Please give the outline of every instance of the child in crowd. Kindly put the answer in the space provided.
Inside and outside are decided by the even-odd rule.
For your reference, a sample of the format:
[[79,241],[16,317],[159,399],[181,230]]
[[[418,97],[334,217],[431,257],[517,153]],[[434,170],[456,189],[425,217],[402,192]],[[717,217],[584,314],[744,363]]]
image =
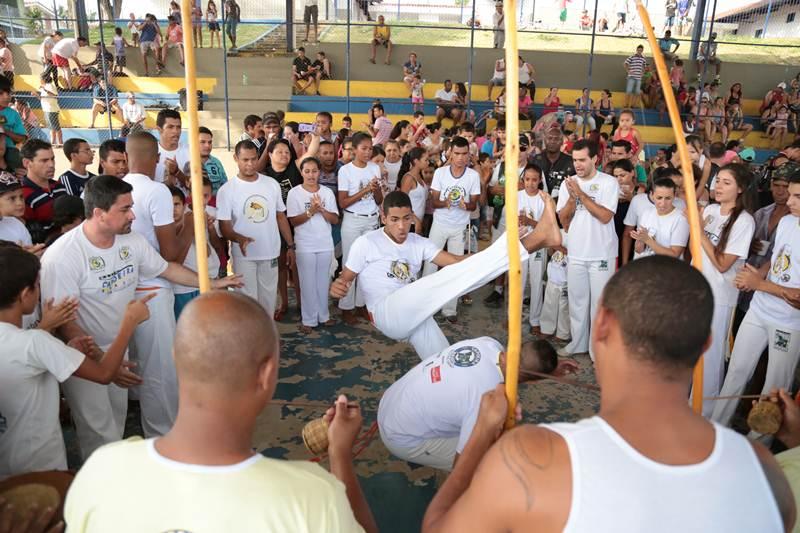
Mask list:
[[697,132],[697,124],[696,117],[693,113],[689,113],[686,117],[682,124],[683,132],[685,136],[691,135],[695,135]]
[[29,249],[33,246],[31,235],[24,223],[25,204],[21,182],[12,174],[5,171],[0,171],[0,240],[14,243]]
[[138,48],[139,44],[139,38],[140,34],[139,29],[139,24],[136,18],[134,13],[129,13],[129,21],[127,24],[128,29],[130,30],[132,42],[132,46]]
[[[517,198],[520,236],[535,228],[545,208],[544,200],[539,188],[542,181],[542,169],[535,164],[530,163],[525,166],[522,177],[524,188],[517,193]],[[546,262],[545,250],[538,250],[529,256],[529,260],[522,264],[522,291],[524,295],[526,282],[530,281],[529,323],[533,334],[540,334],[540,321],[543,301],[542,282],[544,277]]]
[[411,94],[412,110],[415,112],[420,111],[424,111],[424,92],[423,88],[425,84],[420,75],[421,74],[415,74],[411,86]]
[[639,158],[644,144],[640,132],[634,127],[635,121],[634,112],[630,109],[623,109],[619,115],[619,126],[615,132],[612,139],[613,141],[622,140],[626,140],[631,144],[632,150],[631,158],[635,160]]
[[550,257],[547,267],[547,279],[540,321],[540,334],[546,338],[551,338],[554,334],[557,341],[570,342],[570,329],[569,308],[567,290],[567,233],[562,229],[562,245],[548,250]]
[[[215,221],[213,217],[206,216],[207,222],[206,232],[208,267],[209,276],[214,280],[218,277],[220,268],[219,253],[222,249],[222,243],[214,226]],[[185,216],[187,212],[185,193],[176,187],[169,186],[173,203],[173,216],[175,223],[176,234],[181,234],[184,224],[193,222]],[[189,287],[173,283],[175,319],[178,319],[184,307],[193,299],[199,295],[199,290],[194,287]],[[193,241],[183,256],[176,259],[193,272],[197,272],[197,255],[194,241]],[[203,195],[204,209],[211,197],[211,184],[209,180],[204,178],[203,183]]]
[[683,65],[683,61],[680,59],[676,59],[675,62],[670,71],[670,82],[673,90],[677,93],[681,85],[685,83],[685,74]]
[[54,78],[47,73],[43,73],[40,78],[39,95],[42,109],[50,131],[50,141],[54,148],[59,148],[63,143],[63,135],[59,119],[60,107],[58,101],[58,90]]
[[123,69],[126,65],[126,52],[125,47],[130,46],[123,36],[122,28],[116,26],[115,31],[115,36],[113,37],[114,53],[114,74],[123,75]]
[[788,107],[782,103],[777,109],[772,124],[772,131],[770,137],[774,148],[779,149],[783,147],[788,128],[788,122],[790,115]]
[[52,244],[63,235],[80,224],[85,220],[85,208],[83,200],[80,197],[68,195],[58,197],[54,200],[53,209],[53,228],[50,235],[45,242],[46,247]]

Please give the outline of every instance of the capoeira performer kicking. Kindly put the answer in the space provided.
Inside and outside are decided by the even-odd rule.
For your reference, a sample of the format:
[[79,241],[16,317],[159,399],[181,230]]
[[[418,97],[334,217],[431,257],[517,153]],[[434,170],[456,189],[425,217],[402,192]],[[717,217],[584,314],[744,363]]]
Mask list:
[[[488,336],[458,342],[415,366],[384,393],[379,405],[377,417],[382,441],[393,455],[407,461],[444,470],[451,470],[458,456],[463,450],[476,422],[482,396],[505,381],[506,362],[504,348],[497,340]],[[519,370],[519,383],[526,383],[540,378],[529,372],[560,376],[577,368],[578,364],[569,360],[559,361],[555,350],[545,339],[524,343],[521,350]]]
[[[800,312],[784,300],[783,292],[800,292],[800,174],[790,179],[788,205],[790,212],[778,222],[771,261],[758,268],[746,264],[735,278],[735,287],[745,291],[754,291],[753,299],[738,331],[725,380],[720,392],[720,396],[734,396],[742,393],[747,383],[751,379],[761,353],[768,346],[768,360],[766,376],[762,393],[767,394],[774,388],[789,389],[794,381],[795,370],[800,356]],[[738,404],[738,399],[714,401],[712,420],[728,426]]]
[[[404,192],[396,191],[386,196],[383,203],[382,220],[385,226],[359,237],[354,243],[340,276],[331,286],[331,295],[336,298],[342,298],[358,276],[373,324],[389,338],[410,342],[422,360],[442,351],[450,344],[432,316],[448,301],[475,290],[508,270],[507,241],[501,238],[485,250],[463,259],[441,250],[425,238],[409,232],[414,220],[410,199]],[[549,196],[544,195],[545,207],[536,228],[522,238],[519,252],[523,264],[531,253],[542,248],[557,246],[561,243],[561,235],[557,225],[554,208]],[[447,268],[417,280],[417,275],[424,261],[430,261],[438,266]]]

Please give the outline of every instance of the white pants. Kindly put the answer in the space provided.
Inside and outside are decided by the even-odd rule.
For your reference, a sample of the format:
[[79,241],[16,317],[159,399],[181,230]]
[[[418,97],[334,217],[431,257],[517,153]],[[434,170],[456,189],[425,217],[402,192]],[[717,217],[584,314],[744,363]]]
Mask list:
[[582,353],[589,352],[592,361],[594,361],[590,340],[590,328],[594,321],[597,306],[604,287],[614,273],[615,265],[615,259],[612,257],[605,260],[595,260],[591,261],[576,259],[569,257],[567,270],[568,300],[572,341],[565,349],[570,353]]
[[171,288],[162,288],[155,290],[137,290],[136,297],[141,298],[149,294],[157,294],[148,304],[151,318],[137,326],[130,344],[131,359],[138,365],[132,370],[141,376],[143,382],[137,388],[141,411],[141,421],[145,439],[164,435],[172,428],[177,414],[178,402],[178,393],[177,378],[172,351],[176,325],[174,310],[174,295]]
[[63,390],[76,426],[76,431],[82,456],[84,461],[100,446],[121,440],[123,436],[127,409],[128,391],[113,384],[103,385],[73,376],[67,379],[62,385]]
[[[788,329],[763,320],[751,309],[744,317],[737,334],[729,366],[720,395],[725,396],[742,394],[756,367],[763,349],[768,347],[768,362],[765,382],[761,392],[765,395],[773,388],[791,388],[800,352],[800,331]],[[712,420],[727,426],[734,414],[739,400],[719,400],[713,402],[713,407]]]
[[296,256],[301,296],[301,303],[302,325],[313,327],[330,320],[328,301],[328,293],[330,285],[330,270],[333,257],[333,251],[319,252],[302,252],[298,251]]
[[428,439],[416,447],[406,448],[394,446],[384,440],[384,444],[391,454],[403,460],[417,464],[428,466],[441,470],[451,471],[457,451],[458,437],[453,437],[449,438],[438,438]]
[[[453,227],[444,225],[434,220],[430,229],[429,238],[436,246],[441,248],[454,255],[459,256],[464,256],[465,245],[466,225],[462,227]],[[455,316],[457,313],[457,297],[445,303],[442,309],[443,316]],[[423,269],[423,277],[430,275],[437,271],[438,267],[432,263],[426,263]]]
[[241,291],[248,296],[256,300],[266,311],[271,317],[274,312],[277,299],[277,290],[279,269],[278,264],[279,259],[253,260],[234,256],[233,261],[234,272],[242,276],[243,284]]
[[546,254],[544,250],[539,250],[529,256],[529,260],[522,264],[522,293],[525,294],[525,287],[528,281],[530,282],[530,291],[529,322],[530,326],[539,326],[542,312],[543,302],[544,288],[542,283],[546,267]]
[[[341,239],[343,259],[342,265],[345,266],[349,256],[350,248],[357,238],[365,234],[378,228],[379,224],[379,219],[377,211],[374,215],[366,217],[354,214],[345,210],[341,228]],[[353,310],[355,306],[362,307],[365,305],[363,295],[358,286],[358,278],[351,285],[345,297],[340,299],[338,303],[339,310]]]
[[[432,317],[446,302],[477,289],[507,271],[509,267],[507,248],[507,241],[503,237],[483,251],[405,286],[389,295],[370,310],[375,326],[386,335],[395,340],[408,340],[414,347],[418,355],[423,359],[440,352],[449,346],[449,342]],[[523,246],[519,243],[521,263],[527,261],[529,255]]]
[[567,285],[561,286],[556,285],[548,281],[545,288],[544,295],[544,301],[541,314],[540,327],[543,334],[550,335],[555,334],[557,338],[564,340],[568,339],[570,334],[569,309],[567,290]]
[[[714,305],[711,329],[711,344],[703,356],[703,396],[707,397],[719,395],[725,373],[724,368],[725,359],[729,349],[729,343],[730,327],[735,306],[719,305]],[[703,402],[702,414],[707,418],[711,417],[717,401]]]

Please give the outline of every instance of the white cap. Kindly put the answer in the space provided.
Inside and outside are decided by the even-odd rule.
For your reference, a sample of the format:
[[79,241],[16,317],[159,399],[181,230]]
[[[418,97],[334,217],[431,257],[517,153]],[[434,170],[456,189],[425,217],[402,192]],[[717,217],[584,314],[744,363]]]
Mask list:
[[777,86],[778,88],[785,89],[787,88],[787,86],[785,82],[780,82]]

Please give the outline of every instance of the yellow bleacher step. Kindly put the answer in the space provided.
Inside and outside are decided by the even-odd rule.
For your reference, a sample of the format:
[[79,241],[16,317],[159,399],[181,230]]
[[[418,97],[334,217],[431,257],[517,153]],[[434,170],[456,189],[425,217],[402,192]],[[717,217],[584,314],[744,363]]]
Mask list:
[[[185,87],[185,80],[181,77],[118,77],[113,79],[113,85],[121,92],[148,93],[154,94],[159,93],[175,94],[181,89]],[[15,80],[15,91],[21,91],[38,92],[40,81],[39,76],[33,75],[16,75]],[[196,78],[197,89],[212,94],[217,83],[217,78]]]
[[[409,92],[403,82],[389,82],[357,81],[351,80],[350,85],[350,97],[385,98],[409,98]],[[320,85],[320,91],[323,96],[330,96],[345,97],[347,93],[347,82],[342,80],[323,80]],[[559,89],[558,95],[562,104],[567,108],[574,107],[576,100],[582,95],[582,89]],[[472,89],[472,100],[477,101],[488,101],[488,86],[481,83],[474,83]],[[754,116],[759,115],[758,111],[761,101],[757,99],[745,99],[743,103],[743,110],[746,115]],[[443,82],[427,82],[424,89],[426,101],[433,102],[436,91],[443,87]],[[550,91],[550,87],[538,86],[533,103],[543,104]],[[615,108],[620,108],[624,103],[625,95],[623,91],[612,91],[612,103]],[[602,89],[590,91],[591,98],[598,102],[601,96]],[[493,91],[493,100],[500,92],[500,87],[495,87]]]
[[[671,127],[667,126],[636,126],[646,143],[662,145],[669,145],[675,142]],[[317,114],[313,112],[287,112],[285,121],[293,121],[301,123],[314,123]],[[745,141],[748,146],[756,148],[770,148],[769,139],[762,138],[760,132],[752,132]],[[362,124],[368,120],[366,113],[361,114],[356,113],[350,115],[353,121],[353,127],[356,131],[364,129]],[[333,113],[333,130],[341,129],[342,119],[346,113]],[[390,119],[395,123],[402,120],[412,120],[412,115],[390,115]],[[487,119],[486,124],[487,129],[493,129],[496,123],[495,119]],[[531,128],[529,121],[520,121],[520,126],[523,130]],[[442,124],[447,128],[451,127],[453,122],[449,119],[445,119]],[[737,139],[742,135],[739,131],[732,135],[730,139]],[[609,127],[605,126],[603,131],[609,131]]]
[[[91,123],[91,109],[76,109],[70,110],[62,109],[59,114],[60,123],[63,128],[88,128]],[[155,128],[158,110],[146,110],[145,128]],[[95,126],[99,128],[107,127],[108,123],[108,119],[106,114],[98,114],[95,121]],[[46,124],[46,120],[43,117],[43,113],[39,108],[32,111],[38,116],[41,123]],[[122,123],[116,117],[112,115],[112,123],[115,128],[121,127]],[[188,118],[184,112],[180,112],[183,124],[188,124]]]

